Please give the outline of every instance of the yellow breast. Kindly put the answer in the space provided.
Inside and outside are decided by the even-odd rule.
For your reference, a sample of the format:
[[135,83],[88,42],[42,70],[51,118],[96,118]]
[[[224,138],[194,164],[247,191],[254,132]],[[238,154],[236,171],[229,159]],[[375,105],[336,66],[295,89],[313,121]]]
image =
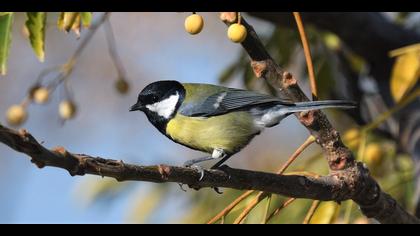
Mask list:
[[228,154],[233,154],[237,152],[247,145],[250,141],[259,131],[255,127],[253,121],[252,116],[246,112],[234,112],[223,115],[206,118],[194,117],[189,117],[178,114],[168,122],[166,129],[167,135],[177,142],[194,149],[210,153],[216,148],[221,148]]

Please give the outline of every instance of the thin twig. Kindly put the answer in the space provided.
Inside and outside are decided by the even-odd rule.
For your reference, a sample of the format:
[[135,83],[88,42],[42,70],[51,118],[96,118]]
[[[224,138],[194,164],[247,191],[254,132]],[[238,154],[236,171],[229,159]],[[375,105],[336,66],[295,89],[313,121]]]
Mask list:
[[280,206],[275,210],[267,217],[266,222],[268,222],[275,216],[283,209],[296,200],[296,198],[290,198],[288,199]]
[[296,149],[294,153],[290,156],[286,163],[281,167],[277,173],[278,175],[283,174],[286,169],[294,162],[305,149],[315,142],[315,140],[314,136],[310,135],[301,146]]
[[73,70],[74,66],[76,62],[87,45],[90,42],[97,30],[105,21],[110,15],[112,13],[108,12],[104,12],[95,23],[91,24],[91,25],[88,32],[82,40],[75,51],[65,64],[62,65],[61,71],[61,75],[57,81],[56,86],[68,78]]
[[223,217],[225,216],[235,207],[241,202],[253,193],[255,192],[252,190],[249,191],[246,191],[246,192],[242,194],[237,198],[233,201],[226,207],[220,212],[207,222],[207,224],[213,224]]
[[[54,92],[57,87],[70,76],[73,70],[75,64],[77,60],[86,47],[93,37],[97,30],[102,24],[110,15],[110,12],[104,12],[99,18],[96,22],[92,24],[90,28],[87,32],[84,38],[82,38],[80,43],[76,49],[73,53],[69,58],[66,63],[57,66],[49,67],[41,71],[36,80],[35,84],[30,87],[32,87],[40,85],[45,77],[51,73],[56,71],[59,72],[50,83],[44,86],[47,87],[50,92]],[[24,101],[29,100],[29,93],[24,99]]]
[[257,195],[247,206],[241,213],[234,221],[233,224],[238,224],[242,223],[254,207],[260,202],[268,196],[268,194],[266,194],[263,192],[259,192]]
[[376,128],[387,119],[394,114],[403,108],[414,100],[420,96],[420,88],[418,88],[412,92],[404,98],[401,100],[393,107],[387,111],[377,116],[376,119],[371,122],[367,125],[362,128],[364,130],[372,130]]
[[[315,138],[311,135],[305,141],[289,158],[286,162],[279,170],[277,173],[279,175],[283,174],[284,172],[296,159],[308,146],[315,142]],[[241,223],[245,218],[255,207],[259,203],[265,198],[270,195],[269,193],[261,192],[257,194],[257,195],[248,205],[239,216],[235,219],[234,223]]]
[[[283,164],[277,173],[279,175],[284,173],[284,172],[303,151],[311,144],[315,141],[314,137],[313,136],[309,136],[305,142],[289,157],[285,164]],[[253,191],[247,191],[241,195],[215,216],[207,223],[210,224],[217,222],[221,217],[226,215],[235,207],[242,201],[245,199],[253,193]],[[251,204],[251,210],[259,202],[254,202],[255,205]],[[262,193],[259,193],[255,198],[254,200],[260,197],[261,197]]]
[[312,218],[316,210],[319,206],[321,202],[322,201],[316,200],[314,200],[303,222],[303,224],[308,224]]
[[115,35],[110,21],[108,17],[104,23],[104,29],[106,34],[106,38],[108,47],[109,53],[117,71],[119,78],[127,79],[126,78],[126,71],[120,57],[116,48],[116,44]]
[[261,223],[264,224],[268,223],[267,222],[268,215],[270,208],[272,200],[273,195],[272,197],[271,193],[267,198],[265,211],[264,212],[263,219]]
[[111,14],[110,12],[104,12],[95,23],[91,24],[91,25],[88,32],[82,40],[75,52],[73,54],[68,61],[71,62],[71,61],[75,61],[78,59],[80,55],[83,51],[86,46],[90,41],[97,30],[105,21]]
[[303,47],[309,76],[312,95],[313,96],[313,100],[317,100],[317,89],[315,76],[313,64],[309,45],[306,34],[301,17],[299,13],[300,12],[293,12],[293,13],[297,26],[299,32]]

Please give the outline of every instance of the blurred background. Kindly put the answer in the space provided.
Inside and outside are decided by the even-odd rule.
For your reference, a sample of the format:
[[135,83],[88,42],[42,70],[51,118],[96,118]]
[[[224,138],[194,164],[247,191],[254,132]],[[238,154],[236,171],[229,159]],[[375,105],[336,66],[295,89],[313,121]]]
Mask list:
[[[126,78],[130,87],[128,94],[122,95],[115,88],[118,75],[108,51],[106,36],[103,27],[99,28],[76,62],[74,69],[66,83],[77,106],[77,116],[73,119],[62,123],[58,114],[58,106],[64,95],[60,87],[54,92],[46,105],[31,104],[28,108],[28,119],[22,126],[47,147],[63,146],[71,152],[120,160],[129,163],[145,165],[160,164],[180,165],[188,159],[202,157],[202,153],[188,149],[173,142],[159,133],[147,120],[143,113],[128,113],[129,107],[136,102],[138,92],[151,82],[159,80],[177,80],[181,82],[220,83],[227,86],[271,92],[269,88],[255,77],[249,67],[249,61],[240,44],[233,43],[226,37],[226,26],[220,21],[218,13],[200,13],[204,19],[204,27],[201,33],[193,36],[184,31],[184,20],[191,13],[112,13],[109,19],[115,36],[116,48],[126,72]],[[177,184],[155,184],[139,182],[118,183],[112,179],[93,176],[71,176],[64,170],[47,167],[39,170],[23,155],[12,150],[4,145],[0,145],[0,223],[204,223],[239,195],[240,191],[223,189],[224,194],[220,195],[209,189],[182,191]],[[0,123],[7,125],[4,114],[11,105],[20,103],[41,72],[46,68],[66,63],[88,31],[83,29],[79,40],[73,32],[66,34],[56,28],[58,13],[50,13],[47,18],[45,62],[41,64],[34,54],[23,29],[26,18],[24,13],[15,13],[7,76],[0,77]],[[306,28],[311,43],[321,99],[336,98],[376,101],[372,94],[378,94],[373,79],[349,83],[358,88],[375,88],[367,91],[370,96],[356,99],[345,77],[349,74],[341,65],[343,56],[350,66],[352,76],[360,78],[369,77],[370,69],[368,62],[353,52],[338,36],[330,31],[321,30],[308,24]],[[411,211],[415,209],[412,153],[399,150],[398,143],[389,133],[378,131],[369,134],[363,141],[367,148],[373,142],[374,156],[369,166],[385,189]],[[309,133],[292,115],[275,127],[267,130],[253,140],[249,146],[229,160],[228,165],[233,167],[273,172],[305,141]],[[299,84],[310,95],[305,63],[298,33],[294,27],[276,25],[260,17],[245,15],[247,21],[252,25],[277,61],[298,78]],[[339,111],[328,111],[328,116],[340,133],[347,134],[344,141],[357,153],[360,141],[359,128],[387,109],[372,112],[362,111],[357,115],[343,113]],[[323,223],[327,217],[329,223],[342,221],[367,223],[372,222],[362,217],[356,206],[345,203],[340,207],[334,203],[323,203],[319,209],[318,220]],[[290,171],[303,171],[327,174],[328,168],[317,145],[311,145],[291,167]],[[313,201],[298,200],[273,219],[273,223],[300,223]],[[250,223],[259,222],[265,211],[265,204],[260,204],[246,220]],[[388,22],[405,22],[414,16],[404,15],[401,21],[399,13],[380,13]],[[285,198],[275,196],[270,208],[278,207]],[[232,219],[243,210],[247,201],[229,214]],[[94,20],[103,13],[93,13]],[[367,119],[359,114],[371,114]]]

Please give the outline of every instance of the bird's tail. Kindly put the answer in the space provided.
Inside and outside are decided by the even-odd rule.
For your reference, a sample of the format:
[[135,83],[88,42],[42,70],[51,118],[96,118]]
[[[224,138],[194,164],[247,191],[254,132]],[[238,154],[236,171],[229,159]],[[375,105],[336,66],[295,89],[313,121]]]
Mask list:
[[291,113],[305,111],[322,109],[331,108],[349,109],[357,107],[357,103],[352,101],[338,100],[324,100],[322,101],[312,101],[295,103],[295,106],[289,107],[288,106],[288,111],[293,112]]

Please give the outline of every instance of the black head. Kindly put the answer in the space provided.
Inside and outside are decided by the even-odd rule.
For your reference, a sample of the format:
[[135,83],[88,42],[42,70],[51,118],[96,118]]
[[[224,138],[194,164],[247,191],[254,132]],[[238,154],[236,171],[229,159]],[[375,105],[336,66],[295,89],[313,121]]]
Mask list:
[[145,87],[140,93],[138,97],[137,103],[133,105],[130,109],[130,111],[135,111],[139,110],[144,112],[147,116],[150,122],[156,126],[163,133],[167,122],[172,118],[181,104],[185,96],[185,90],[182,84],[176,81],[158,81],[150,84]]

